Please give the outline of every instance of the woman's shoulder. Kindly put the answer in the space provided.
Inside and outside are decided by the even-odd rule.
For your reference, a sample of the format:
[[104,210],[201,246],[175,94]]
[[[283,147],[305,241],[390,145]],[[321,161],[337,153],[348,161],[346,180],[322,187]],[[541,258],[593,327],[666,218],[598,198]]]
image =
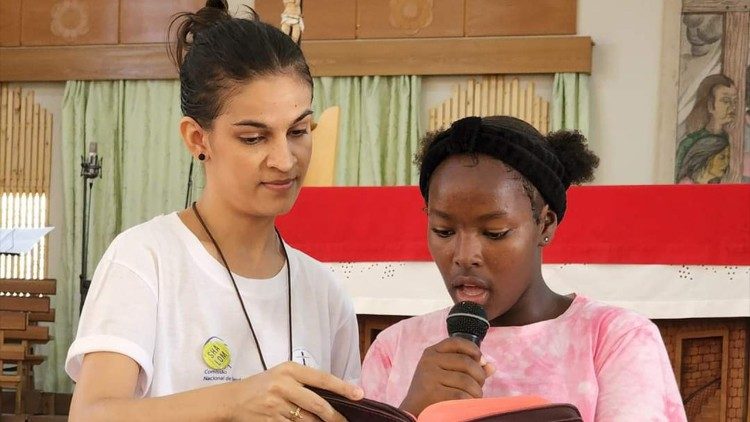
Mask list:
[[598,301],[578,294],[572,305],[578,307],[572,316],[577,319],[581,319],[589,322],[599,327],[604,328],[609,332],[623,332],[633,328],[655,325],[648,318],[632,310]]
[[154,256],[169,250],[170,245],[180,242],[179,235],[175,226],[180,222],[176,212],[155,217],[148,221],[138,224],[123,231],[114,238],[104,255],[103,259],[126,261],[143,258],[144,255]]
[[658,327],[646,317],[634,311],[624,308],[607,304],[586,298],[583,298],[578,314],[578,324],[582,324],[584,329],[589,331],[596,355],[601,358],[605,358],[618,350],[629,350],[633,347],[639,348],[646,347],[664,347],[661,338]]

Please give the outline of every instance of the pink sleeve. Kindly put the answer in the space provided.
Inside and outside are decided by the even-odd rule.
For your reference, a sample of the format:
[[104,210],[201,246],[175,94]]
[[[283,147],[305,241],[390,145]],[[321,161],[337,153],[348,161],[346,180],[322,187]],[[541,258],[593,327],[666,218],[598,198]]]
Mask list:
[[599,390],[595,420],[600,421],[686,421],[686,415],[671,366],[661,337],[656,326],[649,322],[630,329],[618,338],[605,339],[599,354],[595,360]]
[[391,356],[385,343],[382,339],[376,338],[367,352],[362,365],[360,384],[364,391],[365,397],[382,402],[386,402],[386,389],[390,373],[392,367],[391,360]]

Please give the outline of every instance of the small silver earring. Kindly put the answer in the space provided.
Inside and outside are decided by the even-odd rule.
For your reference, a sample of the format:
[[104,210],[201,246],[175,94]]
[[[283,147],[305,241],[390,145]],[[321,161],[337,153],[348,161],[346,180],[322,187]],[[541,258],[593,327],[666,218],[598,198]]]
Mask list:
[[544,238],[544,243],[545,243],[549,242],[549,238],[550,237],[546,236]]

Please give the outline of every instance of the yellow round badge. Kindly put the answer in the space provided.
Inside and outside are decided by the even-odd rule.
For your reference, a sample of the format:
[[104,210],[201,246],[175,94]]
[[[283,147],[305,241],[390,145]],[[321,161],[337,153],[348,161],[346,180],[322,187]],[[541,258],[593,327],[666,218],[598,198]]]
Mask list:
[[224,341],[217,337],[211,337],[204,343],[202,355],[204,361],[209,368],[217,370],[224,369],[231,363],[231,354],[228,347]]

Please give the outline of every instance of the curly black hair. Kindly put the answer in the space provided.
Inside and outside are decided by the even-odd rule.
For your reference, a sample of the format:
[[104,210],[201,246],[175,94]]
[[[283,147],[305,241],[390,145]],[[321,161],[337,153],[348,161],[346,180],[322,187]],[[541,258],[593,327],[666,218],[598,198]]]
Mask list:
[[486,155],[499,160],[520,174],[523,186],[531,202],[533,217],[538,222],[543,204],[539,197],[556,213],[558,221],[562,220],[566,206],[566,190],[572,184],[580,184],[593,180],[594,170],[599,165],[599,158],[588,148],[586,139],[579,131],[557,131],[544,136],[528,123],[510,116],[493,116],[484,118],[468,117],[457,121],[448,129],[427,134],[421,141],[414,160],[420,171],[420,191],[428,203],[429,182],[433,173],[444,160],[453,155],[468,155],[476,160],[479,154]]

